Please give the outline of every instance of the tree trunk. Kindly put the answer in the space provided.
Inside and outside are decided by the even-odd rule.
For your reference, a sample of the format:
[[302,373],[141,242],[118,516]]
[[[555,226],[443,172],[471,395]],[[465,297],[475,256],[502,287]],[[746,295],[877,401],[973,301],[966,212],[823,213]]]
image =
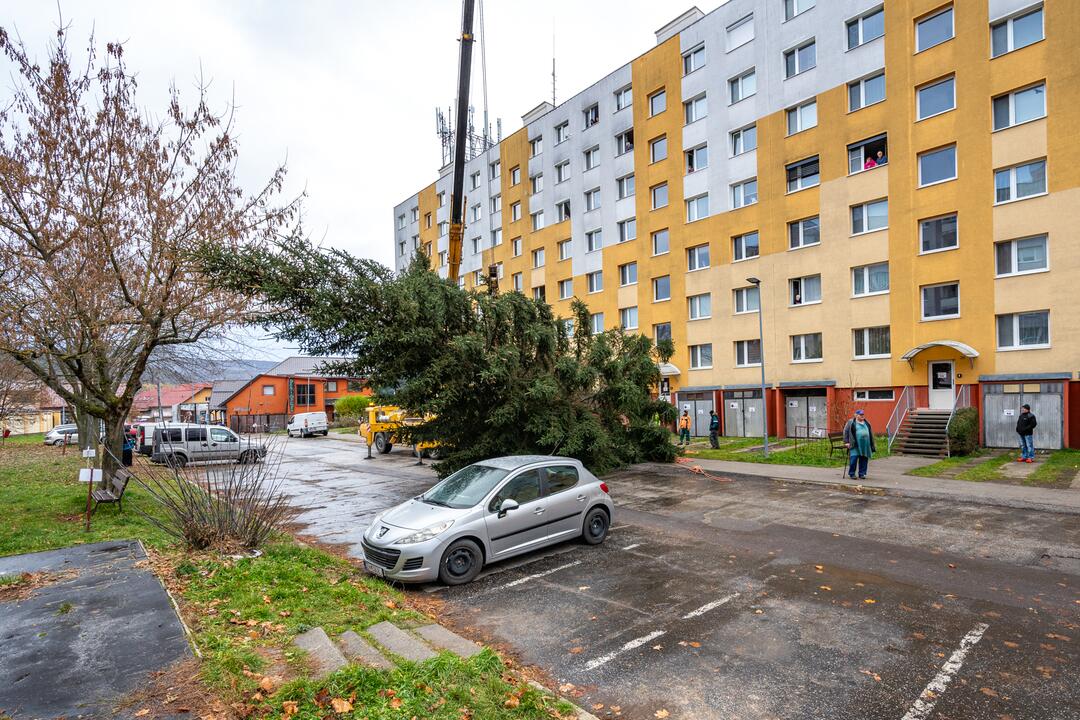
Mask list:
[[122,465],[123,449],[125,440],[124,425],[125,416],[112,414],[104,419],[105,429],[105,444],[101,450],[101,467],[103,471],[103,483],[107,486],[113,475]]

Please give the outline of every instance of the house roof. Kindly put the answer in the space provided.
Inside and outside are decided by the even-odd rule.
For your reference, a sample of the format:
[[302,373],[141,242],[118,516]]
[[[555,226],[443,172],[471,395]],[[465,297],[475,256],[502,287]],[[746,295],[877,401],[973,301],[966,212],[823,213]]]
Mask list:
[[187,383],[179,385],[163,385],[160,389],[160,402],[158,398],[158,385],[152,385],[144,386],[135,396],[132,406],[134,410],[143,410],[158,407],[170,407],[184,402],[197,392],[212,386],[208,383]]
[[223,407],[227,399],[249,383],[251,380],[222,380],[214,382],[209,402],[210,408],[218,408]]
[[322,367],[328,364],[348,362],[351,358],[326,356],[321,357],[301,356],[293,356],[282,361],[264,373],[265,375],[284,376],[306,375],[313,376],[321,376],[326,374]]

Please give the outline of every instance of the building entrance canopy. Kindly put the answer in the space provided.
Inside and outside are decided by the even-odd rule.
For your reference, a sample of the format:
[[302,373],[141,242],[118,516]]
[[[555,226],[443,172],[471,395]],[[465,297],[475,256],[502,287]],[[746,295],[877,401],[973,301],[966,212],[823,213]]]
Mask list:
[[901,360],[908,362],[909,366],[914,367],[914,358],[922,352],[931,348],[938,347],[946,347],[954,349],[963,356],[968,358],[972,366],[975,358],[979,356],[978,351],[966,344],[952,340],[936,340],[916,346],[905,353],[901,356]]

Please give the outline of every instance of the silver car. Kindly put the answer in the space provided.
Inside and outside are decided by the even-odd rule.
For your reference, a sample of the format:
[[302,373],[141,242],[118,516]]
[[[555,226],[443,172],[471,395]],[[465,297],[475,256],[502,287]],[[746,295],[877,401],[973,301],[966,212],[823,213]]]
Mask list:
[[62,424],[54,427],[45,434],[44,440],[44,444],[58,446],[66,444],[78,446],[79,442],[78,429],[77,425],[71,424]]
[[603,542],[611,525],[614,507],[606,485],[574,459],[554,456],[509,456],[490,459],[462,468],[426,492],[377,516],[362,538],[365,568],[375,575],[405,582],[441,581],[450,585],[464,584],[475,578],[484,565],[579,536],[590,545]]

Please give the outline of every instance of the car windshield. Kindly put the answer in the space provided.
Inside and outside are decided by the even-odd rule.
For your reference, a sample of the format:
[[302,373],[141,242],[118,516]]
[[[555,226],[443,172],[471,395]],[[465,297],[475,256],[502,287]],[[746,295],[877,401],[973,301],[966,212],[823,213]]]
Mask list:
[[476,464],[465,467],[447,478],[420,496],[421,500],[430,504],[459,509],[472,507],[479,503],[495,486],[509,474],[508,470]]

